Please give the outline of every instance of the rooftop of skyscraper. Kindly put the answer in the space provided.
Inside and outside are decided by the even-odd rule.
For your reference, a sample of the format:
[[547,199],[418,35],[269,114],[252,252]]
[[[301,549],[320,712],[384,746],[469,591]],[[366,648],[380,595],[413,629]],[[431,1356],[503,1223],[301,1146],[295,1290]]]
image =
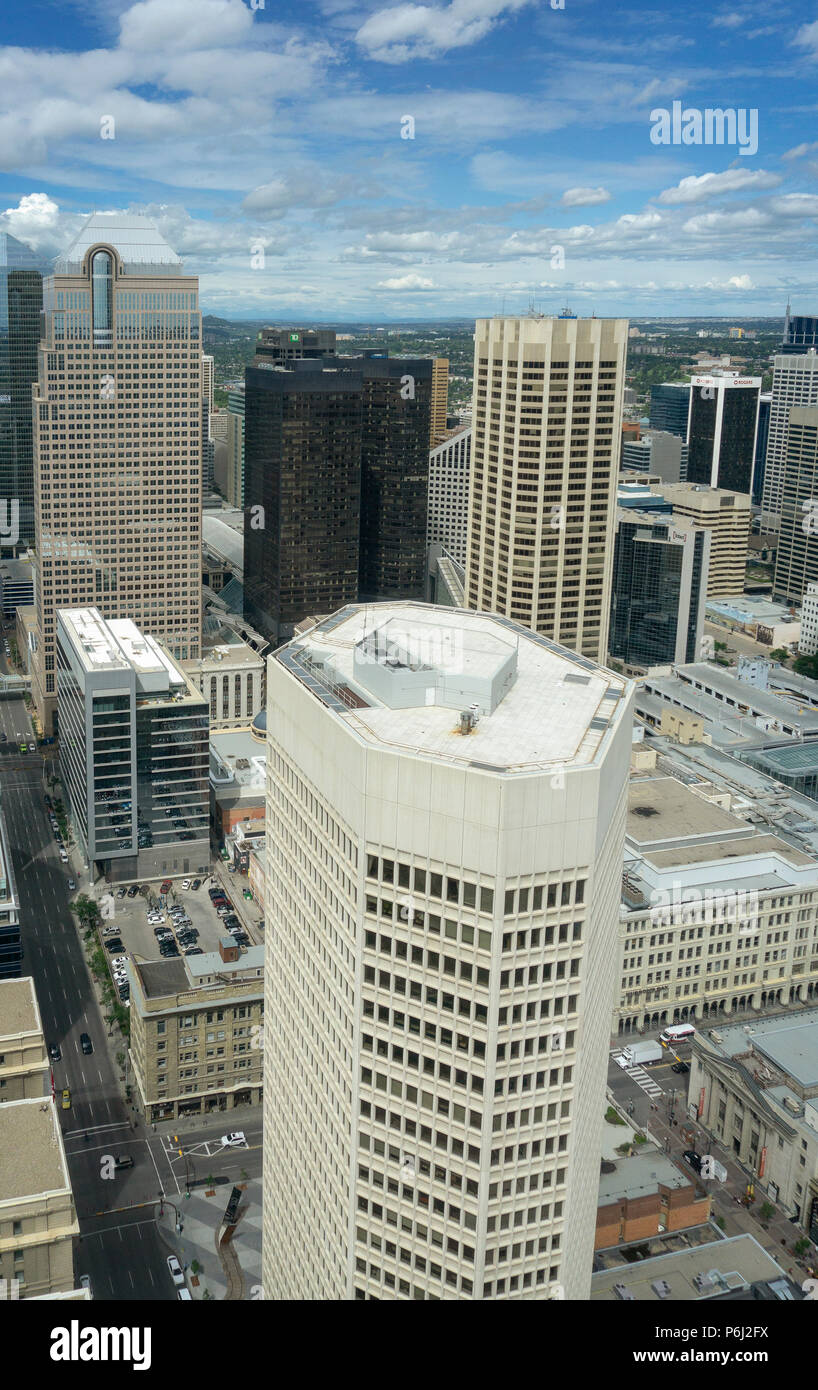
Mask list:
[[145,217],[125,212],[93,213],[67,249],[55,261],[55,275],[80,274],[85,253],[94,245],[103,244],[113,247],[119,255],[126,274],[177,275],[182,274],[182,261],[163,238],[154,223]]
[[499,772],[525,772],[569,765],[588,765],[596,759],[630,682],[504,617],[411,602],[348,606],[281,648],[273,657],[366,743],[378,743],[406,752]]

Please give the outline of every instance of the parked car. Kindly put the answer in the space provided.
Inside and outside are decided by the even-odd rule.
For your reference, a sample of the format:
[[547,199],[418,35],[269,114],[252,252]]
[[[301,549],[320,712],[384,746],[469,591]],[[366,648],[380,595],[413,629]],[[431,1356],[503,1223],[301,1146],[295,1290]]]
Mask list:
[[116,897],[119,899],[125,897],[128,890],[125,886],[121,886],[117,891]]
[[132,1156],[128,1155],[118,1156],[115,1159],[115,1170],[121,1170],[134,1167],[134,1160]]
[[68,891],[76,891],[76,883],[72,878],[68,878]]
[[171,891],[172,884],[170,880],[166,880],[161,883],[160,889],[160,893],[164,895]]
[[124,944],[120,937],[113,937],[113,938],[105,942],[106,948],[110,953],[124,951]]
[[184,879],[182,882],[181,887],[183,891],[189,890],[192,882],[188,879]]
[[701,1158],[696,1151],[685,1151],[683,1155],[684,1159],[695,1172],[699,1173],[701,1169]]
[[181,1301],[192,1301],[192,1295],[187,1288],[179,1288],[177,1291],[177,1298]]
[[68,856],[64,848],[60,847],[59,851],[59,855],[61,862],[66,863],[68,862]]
[[679,1074],[685,1074],[689,1072],[689,1065],[682,1061],[673,1064],[671,1068],[672,1072]]
[[84,1031],[80,1036],[81,1051],[86,1055],[90,1055],[93,1051],[93,1045],[90,1036]]
[[139,892],[139,885],[134,884],[129,887],[127,891],[128,898],[134,898]]
[[167,1257],[166,1263],[172,1279],[175,1285],[183,1285],[185,1281],[184,1274],[180,1264],[176,1256],[172,1255]]
[[110,963],[113,968],[120,967],[126,964],[127,960],[127,955],[124,954],[113,957],[112,958]]
[[240,1131],[228,1133],[222,1136],[220,1141],[223,1147],[248,1147],[244,1132]]
[[201,881],[198,877],[191,881],[191,891],[197,891],[201,886]]
[[60,1046],[56,1043],[49,1044],[49,1056],[52,1061],[56,1062],[60,1061],[62,1056]]
[[187,957],[188,956],[203,954],[203,949],[196,945],[197,946],[193,946],[187,947],[184,953]]

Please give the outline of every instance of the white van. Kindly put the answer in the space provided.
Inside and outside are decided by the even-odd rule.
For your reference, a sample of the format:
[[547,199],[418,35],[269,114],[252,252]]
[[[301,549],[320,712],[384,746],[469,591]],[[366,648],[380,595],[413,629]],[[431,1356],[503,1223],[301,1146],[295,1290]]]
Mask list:
[[687,1024],[673,1025],[668,1027],[660,1036],[660,1041],[666,1045],[673,1046],[683,1042],[689,1041],[694,1037],[696,1029],[693,1025],[686,1023]]

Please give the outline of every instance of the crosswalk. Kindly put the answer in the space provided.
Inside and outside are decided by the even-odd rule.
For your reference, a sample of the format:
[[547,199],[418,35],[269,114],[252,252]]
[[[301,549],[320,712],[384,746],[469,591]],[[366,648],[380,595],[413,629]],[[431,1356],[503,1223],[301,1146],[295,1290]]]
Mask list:
[[[646,1094],[653,1098],[663,1095],[662,1089],[650,1076],[644,1068],[639,1066],[627,1068],[627,1073]],[[617,1061],[624,1056],[624,1051],[616,1050],[611,1053],[612,1060]]]

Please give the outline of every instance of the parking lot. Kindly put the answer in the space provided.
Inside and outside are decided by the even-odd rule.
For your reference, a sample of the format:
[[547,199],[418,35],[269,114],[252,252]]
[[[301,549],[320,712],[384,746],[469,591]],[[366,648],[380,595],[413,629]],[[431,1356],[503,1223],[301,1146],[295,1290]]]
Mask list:
[[[109,929],[115,926],[125,949],[139,963],[162,959],[155,929],[173,930],[174,926],[167,909],[177,905],[184,908],[194,930],[199,933],[194,944],[203,952],[217,951],[219,939],[228,933],[207,892],[213,881],[204,879],[198,891],[182,888],[182,880],[176,879],[166,895],[160,894],[161,882],[140,885],[141,891],[134,896],[120,895],[121,889],[109,890],[100,897],[106,932],[111,935]],[[149,905],[156,905],[165,919],[162,923],[148,921]],[[229,900],[235,905],[232,894]],[[249,944],[254,944],[252,936]]]

